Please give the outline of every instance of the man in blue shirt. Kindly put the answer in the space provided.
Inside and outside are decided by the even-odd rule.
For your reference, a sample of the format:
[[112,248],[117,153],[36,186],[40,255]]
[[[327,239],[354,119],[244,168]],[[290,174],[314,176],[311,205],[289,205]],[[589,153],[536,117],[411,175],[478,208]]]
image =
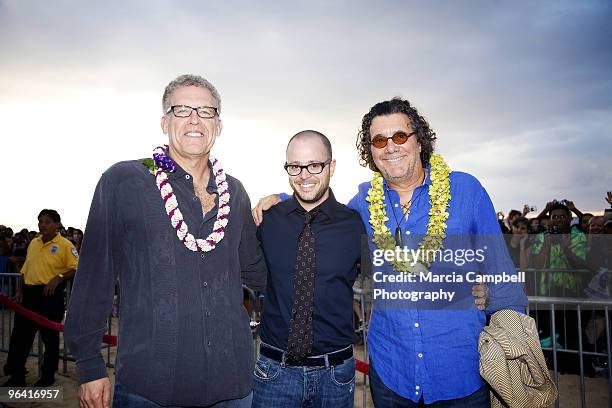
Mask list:
[[[498,235],[500,230],[492,203],[484,188],[472,175],[452,171],[446,178],[440,175],[445,167],[437,163],[434,169],[431,163],[436,136],[426,121],[407,100],[393,99],[375,104],[363,118],[358,144],[362,164],[383,176],[384,210],[388,219],[385,224],[389,231],[394,231],[396,240],[415,234],[421,235],[468,234],[475,236]],[[479,374],[478,337],[485,323],[485,315],[475,308],[464,310],[424,310],[417,308],[377,308],[375,303],[369,329],[371,393],[376,407],[398,406],[415,407],[421,402],[433,408],[444,401],[445,407],[489,407],[489,391]],[[527,301],[520,284],[491,284],[489,312],[509,307],[523,312]],[[363,183],[349,205],[360,213],[369,235],[374,234],[367,196],[372,183]],[[489,266],[488,274],[515,271],[506,252],[500,252]],[[379,268],[384,274],[396,274],[389,263]],[[431,227],[440,212],[446,212],[437,229]],[[369,245],[373,251],[380,248],[371,240]],[[448,185],[449,195],[444,192],[444,182]],[[436,161],[444,163],[438,155]]]
[[[484,188],[472,175],[459,172],[447,172],[447,168],[440,156],[433,156],[435,135],[427,122],[407,100],[394,99],[375,104],[364,117],[357,144],[362,164],[375,172],[375,181],[361,184],[357,194],[347,205],[358,211],[370,237],[369,243],[371,252],[392,247],[409,242],[412,234],[427,237],[412,249],[435,250],[443,246],[435,237],[454,235],[470,236],[477,240],[487,236],[493,255],[484,266],[486,275],[511,274],[514,270],[508,254],[502,249],[503,241],[492,203]],[[375,301],[369,328],[370,374],[372,398],[376,407],[489,407],[489,391],[479,374],[478,336],[485,324],[485,314],[473,307],[466,307],[461,310],[426,310],[416,307],[399,307]],[[527,300],[521,286],[515,282],[490,285],[488,314],[505,307],[524,312]],[[372,269],[386,276],[397,276],[397,270],[412,271],[415,265],[431,266],[430,259],[416,257],[415,262],[385,263]]]
[[353,407],[354,399],[355,362],[352,346],[354,339],[352,320],[352,286],[356,278],[361,248],[361,236],[366,233],[358,213],[336,201],[328,185],[336,164],[332,157],[331,145],[327,137],[317,131],[302,131],[292,137],[287,148],[287,160],[285,167],[294,196],[268,211],[258,233],[268,268],[266,295],[262,316],[260,356],[255,366],[253,407],[290,407],[313,406]]

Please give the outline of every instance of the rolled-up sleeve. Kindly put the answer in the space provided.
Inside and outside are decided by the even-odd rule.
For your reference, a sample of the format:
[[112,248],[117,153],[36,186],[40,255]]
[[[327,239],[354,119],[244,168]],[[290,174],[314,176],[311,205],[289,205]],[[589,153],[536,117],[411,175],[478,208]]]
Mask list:
[[79,384],[106,377],[107,371],[100,349],[103,335],[106,330],[106,323],[112,306],[116,276],[113,266],[112,246],[113,240],[113,224],[117,222],[113,217],[113,186],[106,172],[101,178],[96,188],[91,206],[81,249],[80,257],[68,308],[65,327],[65,341],[76,362],[77,379]]

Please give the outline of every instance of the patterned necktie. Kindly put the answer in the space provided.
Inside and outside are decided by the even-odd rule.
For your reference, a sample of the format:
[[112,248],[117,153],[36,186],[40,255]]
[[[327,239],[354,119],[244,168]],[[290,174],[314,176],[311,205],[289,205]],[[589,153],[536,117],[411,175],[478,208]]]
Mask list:
[[288,348],[289,354],[295,358],[302,359],[310,354],[312,350],[313,341],[312,324],[314,304],[315,264],[315,238],[311,228],[311,224],[316,215],[316,212],[305,212],[304,226],[298,240],[297,255],[293,280],[293,302],[289,327]]

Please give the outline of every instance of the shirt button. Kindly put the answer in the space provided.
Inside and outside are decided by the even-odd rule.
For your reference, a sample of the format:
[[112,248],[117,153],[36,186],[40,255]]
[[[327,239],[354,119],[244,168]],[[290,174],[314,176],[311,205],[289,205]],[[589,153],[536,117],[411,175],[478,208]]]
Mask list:
[[210,317],[211,316],[211,312],[209,311],[207,311],[206,314],[207,317]]
[[209,346],[211,346],[212,342],[211,344],[211,341],[208,341],[207,344]]
[[410,231],[408,229],[406,232],[407,235],[410,235]]
[[419,392],[417,391],[415,391],[415,395],[419,395]]
[[195,201],[199,200],[198,199],[197,196],[193,196],[192,200]]
[[423,354],[422,353],[418,353],[418,357],[421,358],[423,357]]
[[417,321],[414,325],[414,327],[418,328],[419,327],[419,323]]
[[185,178],[188,180],[191,178],[189,174],[185,175]]
[[201,254],[201,258],[204,259],[205,257],[205,255],[203,254]]
[[420,388],[419,384],[418,386],[417,384],[415,388],[417,389],[415,390],[417,390],[421,389]]
[[207,287],[208,283],[207,285],[207,282],[203,282],[202,286],[203,285],[205,287]]
[[394,206],[396,209],[398,206],[397,202]]

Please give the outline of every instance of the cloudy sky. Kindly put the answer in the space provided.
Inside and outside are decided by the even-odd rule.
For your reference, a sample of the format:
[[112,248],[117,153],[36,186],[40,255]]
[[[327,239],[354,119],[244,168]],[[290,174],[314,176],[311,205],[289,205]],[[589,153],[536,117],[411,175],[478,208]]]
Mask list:
[[34,228],[40,208],[56,208],[67,225],[84,227],[94,187],[101,173],[116,161],[148,157],[153,147],[165,141],[159,125],[163,87],[179,73],[199,73],[214,83],[222,95],[224,130],[214,150],[228,172],[242,180],[253,201],[267,193],[290,190],[282,167],[286,142],[291,135],[302,129],[316,129],[330,136],[338,164],[332,185],[339,199],[348,200],[356,191],[357,184],[369,178],[369,172],[358,165],[354,142],[363,115],[375,103],[398,95],[410,100],[429,121],[438,136],[437,150],[443,154],[453,169],[471,172],[483,182],[499,211],[522,207],[525,203],[541,207],[552,198],[570,198],[582,210],[604,209],[604,192],[612,189],[612,23],[611,1],[489,1],[369,2],[349,1],[235,2],[107,1],[88,6],[76,1],[0,0],[0,131],[5,175],[0,202],[0,224]]

